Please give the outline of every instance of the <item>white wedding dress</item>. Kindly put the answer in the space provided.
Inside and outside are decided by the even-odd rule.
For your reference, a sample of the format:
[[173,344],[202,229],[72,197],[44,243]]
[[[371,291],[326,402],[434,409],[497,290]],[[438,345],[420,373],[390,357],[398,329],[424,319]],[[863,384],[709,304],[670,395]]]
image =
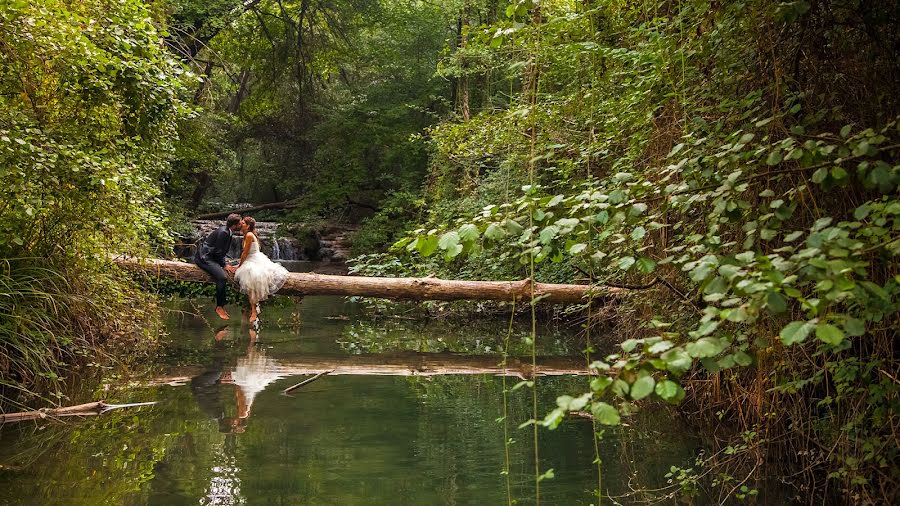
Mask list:
[[283,266],[270,260],[259,248],[259,242],[254,233],[247,257],[235,273],[235,277],[241,292],[247,294],[250,298],[260,302],[277,292],[284,284],[287,278],[288,272]]

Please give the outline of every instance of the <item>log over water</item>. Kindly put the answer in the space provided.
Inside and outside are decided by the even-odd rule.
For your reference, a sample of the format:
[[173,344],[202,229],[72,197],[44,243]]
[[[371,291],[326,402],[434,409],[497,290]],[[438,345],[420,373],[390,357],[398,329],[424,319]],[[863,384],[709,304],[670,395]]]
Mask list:
[[[622,289],[610,288],[599,290],[586,285],[534,283],[530,280],[512,281],[476,281],[444,280],[430,277],[422,278],[390,278],[330,275],[307,273],[291,273],[279,294],[300,296],[313,295],[362,296],[396,299],[431,300],[496,300],[501,301],[530,300],[533,292],[535,299],[549,303],[585,303],[590,298],[604,300],[621,293]],[[182,262],[154,259],[118,258],[114,261],[124,269],[149,275],[183,281],[212,283],[210,276],[195,265]]]

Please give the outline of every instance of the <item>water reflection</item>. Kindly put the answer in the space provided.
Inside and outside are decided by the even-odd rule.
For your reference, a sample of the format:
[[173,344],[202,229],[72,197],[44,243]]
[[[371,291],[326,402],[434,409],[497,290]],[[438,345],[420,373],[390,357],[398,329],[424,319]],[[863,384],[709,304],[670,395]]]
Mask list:
[[[531,392],[524,388],[504,394],[504,381],[495,375],[497,358],[430,353],[423,373],[422,354],[404,350],[439,350],[448,341],[452,351],[465,340],[491,342],[506,331],[504,321],[491,328],[474,327],[454,334],[436,325],[412,331],[387,326],[399,348],[368,347],[350,353],[344,348],[350,326],[359,321],[354,307],[338,299],[307,298],[301,307],[272,304],[269,325],[257,336],[244,327],[211,328],[212,308],[174,314],[168,325],[170,340],[158,372],[166,381],[112,381],[109,402],[160,401],[137,413],[115,413],[69,426],[45,426],[45,430],[0,429],[0,482],[5,504],[132,504],[136,505],[259,504],[338,504],[343,505],[506,504],[504,425],[498,421],[508,403],[510,478],[513,498],[523,505],[534,499],[534,448],[529,429],[515,429],[533,416]],[[629,421],[630,428],[607,429],[601,450],[604,467],[603,489],[612,496],[628,492],[631,486],[659,487],[671,465],[690,465],[697,443],[664,411],[649,411]],[[540,431],[540,469],[554,469],[556,477],[541,483],[543,504],[588,504],[597,485],[590,421],[569,420],[555,431]],[[539,379],[538,417],[553,409],[557,394],[585,388],[586,378],[566,375]],[[313,374],[321,368],[344,368],[306,388],[295,398],[281,396],[281,389],[298,381],[288,375]],[[452,375],[424,375],[438,366],[455,370]],[[380,341],[376,323],[366,342]],[[424,340],[430,335],[444,338],[437,345]],[[547,360],[562,372],[561,357]],[[304,322],[299,332],[292,321]]]
[[[205,371],[190,380],[191,389],[201,410],[218,423],[220,433],[244,433],[253,403],[257,395],[270,384],[286,376],[276,360],[268,356],[265,348],[258,343],[259,335],[257,330],[250,328],[248,332],[249,338],[244,355],[237,358],[235,366],[226,368],[221,356]],[[225,385],[232,387],[233,409],[226,409],[222,399]],[[230,328],[216,330],[214,341],[220,344],[230,333]],[[234,412],[234,416],[226,416],[230,412]]]

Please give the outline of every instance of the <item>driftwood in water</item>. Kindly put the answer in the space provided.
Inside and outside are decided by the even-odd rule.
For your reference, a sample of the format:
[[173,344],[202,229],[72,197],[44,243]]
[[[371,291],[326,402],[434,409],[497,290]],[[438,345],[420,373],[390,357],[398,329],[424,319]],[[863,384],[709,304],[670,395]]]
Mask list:
[[[530,280],[512,281],[472,281],[446,280],[435,278],[390,278],[330,275],[307,273],[291,273],[279,293],[285,295],[326,295],[375,297],[395,299],[434,300],[496,300],[500,301],[529,300],[533,294],[535,298],[547,303],[573,303],[586,302],[589,296],[604,298],[620,293],[623,289],[609,288],[599,292],[587,285],[534,283]],[[117,258],[114,262],[126,269],[158,277],[186,281],[211,283],[213,278],[193,264],[173,261],[153,259]]]
[[[476,356],[448,353],[408,353],[396,354],[372,354],[339,356],[329,355],[303,355],[283,361],[277,360],[267,371],[284,377],[299,375],[317,375],[323,373],[330,375],[411,376],[476,375],[482,374],[528,378],[539,376],[586,375],[593,374],[581,357],[537,357],[537,367],[533,369],[530,359],[509,358],[505,367],[500,364],[501,358],[497,356]],[[200,367],[186,367],[173,371],[170,375],[158,377],[144,384],[177,386],[188,382],[206,370]]]
[[320,373],[319,373],[312,377],[294,385],[283,390],[282,394],[287,394],[297,389],[302,387],[307,384],[311,383],[324,376],[334,371],[325,371]]
[[60,408],[48,408],[24,412],[5,414],[0,414],[0,423],[6,423],[26,421],[49,418],[53,418],[75,416],[94,416],[99,415],[114,409],[152,405],[156,402],[135,403],[127,404],[108,404],[103,401],[97,401],[78,405]]
[[231,213],[245,214],[251,212],[272,209],[290,209],[298,207],[299,203],[288,201],[281,202],[278,202],[258,205],[246,208],[203,214],[198,216],[194,219],[207,220],[222,219],[227,217]]

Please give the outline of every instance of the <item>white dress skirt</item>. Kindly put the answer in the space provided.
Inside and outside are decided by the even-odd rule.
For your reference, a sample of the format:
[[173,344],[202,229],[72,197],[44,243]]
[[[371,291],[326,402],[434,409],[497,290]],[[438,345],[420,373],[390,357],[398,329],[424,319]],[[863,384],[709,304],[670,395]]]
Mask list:
[[260,251],[258,240],[254,234],[248,255],[235,274],[235,279],[241,291],[257,301],[262,301],[274,294],[284,285],[289,272],[281,265],[272,261]]

